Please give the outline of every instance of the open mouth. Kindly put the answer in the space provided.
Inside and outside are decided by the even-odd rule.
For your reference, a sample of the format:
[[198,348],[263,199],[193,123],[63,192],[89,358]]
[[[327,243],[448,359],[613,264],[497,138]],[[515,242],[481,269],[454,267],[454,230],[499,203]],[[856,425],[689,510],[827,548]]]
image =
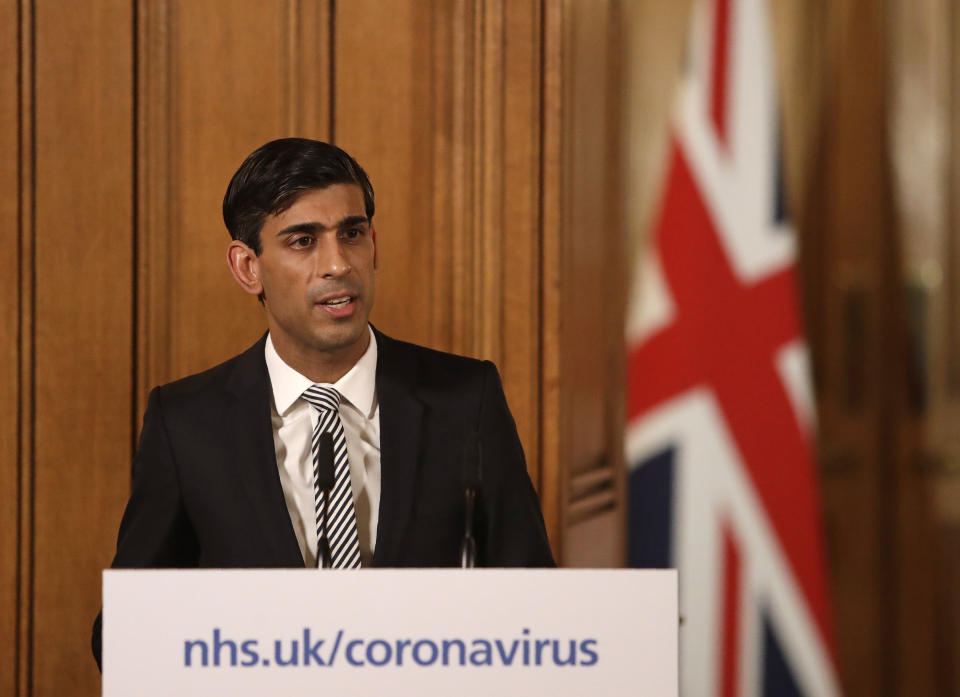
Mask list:
[[351,295],[340,295],[327,298],[317,303],[320,308],[330,316],[336,319],[344,319],[352,316],[357,308],[357,296]]
[[340,309],[344,308],[355,300],[354,296],[341,296],[341,297],[329,299],[320,303],[321,305],[335,309]]

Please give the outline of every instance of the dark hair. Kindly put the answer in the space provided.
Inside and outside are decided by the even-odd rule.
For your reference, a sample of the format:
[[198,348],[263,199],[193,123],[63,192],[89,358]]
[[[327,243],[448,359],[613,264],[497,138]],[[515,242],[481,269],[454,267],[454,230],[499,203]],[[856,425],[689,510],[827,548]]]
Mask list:
[[375,208],[373,188],[364,170],[349,154],[335,146],[321,141],[299,138],[283,138],[266,143],[248,156],[232,177],[223,200],[223,219],[232,238],[244,242],[258,255],[262,252],[260,231],[267,216],[281,213],[291,206],[303,192],[342,183],[359,185],[363,193],[366,216],[372,220]]

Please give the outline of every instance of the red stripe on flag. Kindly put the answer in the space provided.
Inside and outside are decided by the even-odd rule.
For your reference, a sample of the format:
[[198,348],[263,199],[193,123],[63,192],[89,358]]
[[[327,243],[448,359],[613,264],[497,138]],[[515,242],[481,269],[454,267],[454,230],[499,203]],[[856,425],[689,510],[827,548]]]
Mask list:
[[799,336],[794,273],[788,268],[751,284],[743,284],[730,266],[715,227],[695,183],[681,148],[674,140],[665,198],[655,232],[655,242],[675,306],[673,322],[632,349],[628,357],[628,419],[632,422],[663,402],[701,385],[715,396],[744,465],[827,644],[833,650],[827,607],[826,573],[820,536],[817,494],[811,446],[802,430],[775,364],[776,351]]
[[725,145],[727,144],[727,103],[730,17],[731,9],[729,0],[716,0],[714,7],[715,14],[714,23],[713,48],[713,73],[711,103],[711,117],[717,133],[718,140]]
[[739,654],[740,632],[740,619],[741,579],[742,561],[740,552],[728,523],[724,522],[721,527],[723,539],[722,622],[720,629],[721,639],[719,643],[721,654],[720,666],[722,670],[720,684],[721,688],[720,697],[734,697],[738,694],[740,658]]

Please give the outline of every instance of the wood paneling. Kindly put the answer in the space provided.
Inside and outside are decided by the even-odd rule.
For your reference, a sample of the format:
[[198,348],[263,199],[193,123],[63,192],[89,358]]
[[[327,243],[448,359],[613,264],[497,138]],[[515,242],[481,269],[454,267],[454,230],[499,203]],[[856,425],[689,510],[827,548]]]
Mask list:
[[[557,291],[559,374],[561,383],[559,424],[562,453],[560,490],[562,531],[571,528],[571,534],[560,541],[564,565],[598,565],[596,537],[614,541],[609,548],[620,555],[605,558],[608,565],[622,565],[625,552],[623,516],[623,450],[625,362],[623,332],[626,292],[625,267],[627,255],[622,212],[623,180],[619,121],[621,105],[618,99],[621,53],[617,38],[620,18],[617,2],[563,4],[563,62],[562,187]],[[587,526],[592,534],[576,534],[578,526]]]
[[541,224],[547,233],[543,235],[541,248],[542,266],[542,286],[540,300],[542,308],[541,333],[542,338],[540,408],[541,462],[540,490],[542,511],[556,556],[563,519],[563,493],[565,489],[565,473],[559,464],[565,460],[567,449],[566,431],[561,420],[563,412],[563,391],[561,385],[561,292],[563,245],[559,232],[565,218],[561,206],[564,196],[563,164],[565,160],[564,139],[564,3],[560,0],[550,0],[544,4],[542,42],[543,67],[542,86],[542,164],[540,203]]
[[498,315],[500,351],[499,363],[507,389],[508,399],[522,437],[531,476],[539,484],[543,465],[540,455],[541,326],[542,238],[552,232],[543,225],[540,207],[540,184],[543,171],[541,141],[542,12],[538,2],[506,2],[504,8],[501,37],[503,74],[501,123],[503,130],[500,169],[495,175],[501,182],[500,216],[493,224],[501,230],[493,254],[501,260],[499,310]]
[[56,1],[35,4],[35,130],[34,305],[35,337],[33,492],[33,568],[32,695],[94,694],[99,680],[85,639],[99,604],[99,572],[109,556],[127,487],[131,447],[133,227],[133,74],[132,7],[122,0],[89,0],[72,4],[69,13]]
[[19,372],[18,419],[18,478],[17,501],[19,511],[17,555],[17,620],[13,639],[16,652],[16,690],[24,695],[32,682],[32,654],[34,593],[33,588],[34,557],[33,532],[34,496],[33,458],[34,454],[34,381],[35,371],[34,350],[35,304],[34,281],[34,217],[35,209],[34,162],[35,138],[33,77],[34,73],[33,49],[35,41],[33,8],[21,3],[18,22],[19,38],[18,92],[19,106],[19,186],[17,190],[17,203],[19,216],[18,257],[18,283],[19,299],[18,308]]
[[[935,588],[931,567],[935,536],[929,526],[911,378],[911,348],[907,342],[908,320],[904,279],[904,235],[910,232],[895,207],[891,160],[891,59],[891,39],[900,22],[887,14],[894,5],[848,0],[810,11],[807,21],[820,23],[819,30],[805,33],[821,37],[806,48],[810,65],[791,84],[806,81],[811,69],[818,72],[821,110],[807,113],[815,127],[795,128],[795,135],[810,137],[807,175],[802,182],[800,220],[807,313],[817,381],[822,477],[839,661],[845,691],[850,694],[902,695],[940,694],[934,660]],[[920,80],[910,80],[912,108],[925,88]],[[913,136],[934,137],[928,128],[914,124]],[[928,152],[908,154],[916,166],[927,160]],[[919,186],[927,197],[933,184],[925,179]],[[922,205],[921,199],[906,192],[913,206]],[[919,14],[915,3],[905,10],[911,16]]]
[[0,507],[0,626],[7,629],[0,639],[0,694],[14,694],[16,688],[18,608],[20,519],[19,490],[19,437],[22,416],[19,411],[19,396],[21,387],[19,325],[21,292],[19,271],[22,231],[20,227],[20,161],[19,146],[20,128],[19,75],[20,51],[18,6],[15,1],[0,2],[0,191],[7,192],[0,197],[0,229],[6,231],[4,252],[0,256],[0,275],[5,281],[0,287],[0,413],[7,415],[0,420],[0,490],[6,500]]
[[956,84],[960,39],[957,8],[946,0],[888,3],[890,93],[891,111],[889,135],[902,262],[905,302],[905,340],[900,343],[900,359],[906,370],[898,414],[900,447],[894,485],[897,492],[896,543],[898,596],[895,633],[904,638],[895,673],[900,694],[931,693],[956,696],[960,686],[951,670],[960,649],[958,618],[942,589],[956,577],[957,558],[949,554],[959,546],[955,512],[960,506],[957,488],[960,444],[955,425],[960,412],[960,397],[951,375],[960,369],[950,312],[960,303],[957,245],[960,236],[960,218],[950,197],[957,184],[957,172],[960,167],[956,104],[960,103],[960,85]]
[[[232,285],[224,260],[228,240],[219,211],[228,179],[248,152],[271,138],[296,135],[332,140],[351,152],[366,167],[378,191],[379,292],[374,319],[386,332],[441,348],[497,361],[558,555],[585,563],[615,562],[622,546],[619,480],[622,371],[621,311],[623,242],[620,232],[616,1],[588,7],[567,0],[283,1],[81,0],[68,6],[48,0],[0,0],[0,226],[13,231],[16,251],[0,257],[0,273],[12,280],[0,292],[0,409],[18,416],[0,423],[0,488],[11,505],[0,507],[0,566],[0,623],[11,628],[0,643],[0,694],[96,695],[99,683],[86,639],[100,600],[100,569],[109,563],[129,483],[129,464],[149,388],[212,365],[244,349],[266,326],[260,306]],[[570,544],[583,553],[569,555],[561,548],[567,523]]]
[[880,391],[885,383],[886,336],[893,335],[884,323],[884,263],[892,252],[893,232],[889,206],[885,205],[888,188],[884,141],[881,11],[875,5],[853,2],[835,6],[828,16],[828,72],[825,78],[823,121],[814,146],[819,159],[812,164],[811,184],[800,217],[809,334],[815,362],[820,430],[819,441],[832,594],[835,610],[838,657],[844,688],[849,694],[890,694],[881,667],[890,657],[889,608],[883,608],[883,599],[891,597],[885,538],[889,540],[890,501],[884,499],[883,470],[891,466],[892,444],[884,443],[880,434],[893,428]]
[[448,231],[434,229],[432,188],[434,184],[432,138],[435,117],[432,102],[433,11],[430,2],[397,1],[385,5],[375,0],[336,2],[333,141],[356,158],[366,170],[376,191],[377,207],[375,218],[378,251],[377,296],[372,322],[385,331],[415,342],[429,344],[431,339],[433,243],[435,237]]
[[[936,580],[937,586],[936,606],[938,610],[936,621],[936,676],[938,680],[939,694],[943,697],[960,697],[960,595],[956,591],[960,583],[960,527],[955,519],[949,524],[943,525],[937,537],[937,555],[942,565],[938,571]],[[960,502],[960,492],[954,492],[953,499],[955,503]]]
[[500,368],[535,483],[539,478],[539,442],[541,235],[539,189],[541,173],[540,132],[540,10],[538,1],[478,3],[463,0],[455,2],[338,3],[335,23],[337,55],[346,55],[340,47],[362,45],[371,36],[378,36],[378,50],[335,60],[334,139],[364,165],[376,188],[379,262],[377,303],[372,320],[384,330],[437,348],[494,360]]
[[227,234],[219,211],[227,184],[239,164],[254,148],[271,139],[293,135],[326,139],[329,129],[329,5],[325,2],[236,0],[226,3],[200,3],[171,0],[140,1],[138,105],[139,109],[138,198],[140,211],[138,273],[138,391],[141,409],[151,386],[212,366],[249,346],[265,329],[265,319],[257,301],[236,288],[226,266]]
[[[494,360],[499,365],[533,478],[541,490],[549,532],[561,560],[577,560],[578,550],[564,546],[563,526],[585,523],[607,535],[609,547],[591,545],[583,564],[601,557],[615,564],[622,553],[622,467],[623,315],[625,242],[622,234],[619,120],[617,3],[584,4],[561,2],[396,2],[386,6],[371,0],[336,4],[333,138],[365,165],[378,192],[378,297],[373,319],[383,330],[442,349]],[[342,46],[361,46],[371,36],[379,37],[377,51],[343,57]],[[591,478],[587,489],[570,483],[571,476],[587,472]],[[570,516],[564,511],[576,499]]]

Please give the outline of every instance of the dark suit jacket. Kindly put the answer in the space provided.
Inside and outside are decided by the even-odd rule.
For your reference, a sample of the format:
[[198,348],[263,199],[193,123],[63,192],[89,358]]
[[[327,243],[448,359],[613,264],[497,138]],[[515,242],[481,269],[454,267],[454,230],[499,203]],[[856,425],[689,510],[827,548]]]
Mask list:
[[[264,337],[244,353],[208,371],[154,389],[150,394],[133,471],[132,492],[121,523],[113,568],[268,567],[302,567],[304,563],[284,500],[274,448],[271,420],[271,388],[264,358]],[[463,467],[464,443],[476,432],[482,445],[482,491],[477,521],[478,563],[483,566],[554,566],[536,494],[528,477],[521,445],[494,365],[398,341],[376,332],[378,347],[376,386],[380,409],[381,459],[381,499],[373,566],[457,566],[465,516]],[[93,636],[94,652],[100,662],[99,616]]]

